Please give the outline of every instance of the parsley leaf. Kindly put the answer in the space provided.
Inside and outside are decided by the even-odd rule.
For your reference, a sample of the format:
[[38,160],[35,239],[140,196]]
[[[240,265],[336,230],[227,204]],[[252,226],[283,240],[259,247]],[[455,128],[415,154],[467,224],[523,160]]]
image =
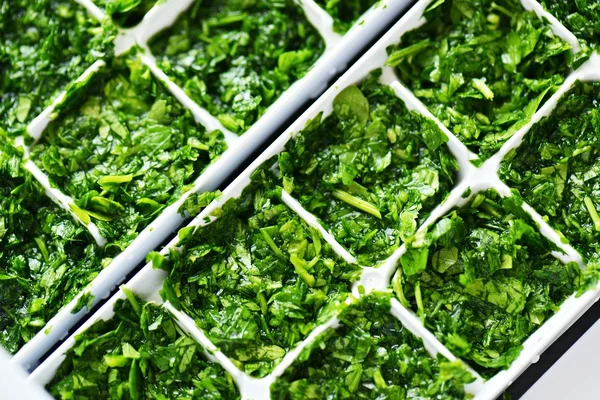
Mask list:
[[15,353],[36,334],[40,331],[49,320],[93,279],[110,259],[104,259],[103,251],[97,245],[86,229],[47,197],[44,190],[29,173],[21,167],[22,153],[9,145],[7,136],[0,135],[0,345],[10,352]]
[[541,0],[540,3],[579,39],[580,45],[582,48],[582,53],[587,54],[592,50],[596,50],[600,44],[600,1],[596,0]]
[[600,219],[598,215],[600,203],[600,108],[598,101],[600,97],[600,84],[577,82],[571,90],[562,97],[554,111],[550,115],[534,125],[524,138],[524,142],[522,146],[508,155],[500,169],[500,176],[518,190],[525,200],[537,210],[558,230],[562,233],[589,262],[588,273],[593,273],[600,259],[600,248],[598,240],[600,236]]
[[223,136],[219,131],[207,132],[194,121],[193,117],[150,73],[137,57],[116,58],[109,68],[93,77],[87,86],[69,100],[70,105],[61,110],[59,117],[50,124],[40,140],[32,149],[32,158],[59,188],[76,200],[77,206],[97,224],[101,234],[109,240],[113,252],[120,252],[168,205],[181,196],[208,165],[218,157],[226,148]]
[[366,11],[379,2],[379,0],[316,0],[316,3],[322,6],[334,19],[334,30],[337,32],[342,34],[349,30],[352,26]]
[[182,229],[179,234],[182,251],[171,251],[166,259],[155,253],[151,257],[155,266],[167,270],[169,274],[162,293],[163,297],[195,318],[197,324],[220,349],[248,374],[259,377],[266,376],[288,351],[307,336],[315,327],[324,322],[341,308],[351,289],[350,284],[361,270],[356,266],[348,265],[336,255],[316,230],[309,227],[280,201],[281,188],[274,187],[269,168],[262,168],[255,173],[253,182],[238,199],[229,200],[217,214],[220,218],[204,227]]
[[115,35],[114,28],[108,25],[102,26],[91,17],[83,7],[72,1],[40,0],[7,0],[0,3],[0,30],[2,37],[0,44],[0,130],[4,130],[14,137],[24,133],[26,125],[54,100],[70,83],[81,75],[94,61],[112,55],[112,41]]
[[94,0],[98,6],[102,7],[107,14],[119,25],[125,27],[131,27],[137,25],[143,18],[148,11],[156,4],[165,0]]

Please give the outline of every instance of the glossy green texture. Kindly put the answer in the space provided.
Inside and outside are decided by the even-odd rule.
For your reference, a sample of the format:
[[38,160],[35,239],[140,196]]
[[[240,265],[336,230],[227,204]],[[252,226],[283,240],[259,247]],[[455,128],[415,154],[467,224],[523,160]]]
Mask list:
[[373,6],[379,3],[379,0],[316,0],[316,3],[325,9],[334,19],[334,30],[337,32],[342,34],[349,30],[357,21],[358,23],[360,17]]
[[2,35],[0,42],[0,131],[5,130],[12,136],[23,134],[25,126],[54,100],[70,83],[81,75],[94,61],[104,58],[112,52],[113,29],[107,25],[105,31],[83,8],[73,1],[57,0],[5,0],[0,5],[0,31]]
[[217,131],[208,133],[194,121],[193,117],[136,58],[125,57],[114,60],[111,65],[92,77],[86,86],[74,92],[56,120],[50,124],[39,142],[33,145],[31,157],[60,189],[74,198],[83,215],[98,225],[100,233],[111,242],[108,247],[114,254],[123,250],[165,207],[179,198],[210,163],[216,159],[226,148],[222,134]]
[[7,138],[0,134],[0,345],[11,353],[15,353],[45,326],[47,322],[97,275],[107,260],[103,260],[103,253],[84,227],[74,221],[71,216],[50,200],[35,179],[21,167],[22,154],[7,143]]
[[344,312],[340,328],[329,330],[304,350],[297,361],[272,385],[272,398],[297,400],[312,399],[402,399],[413,398],[454,400],[468,398],[464,391],[463,383],[470,383],[474,379],[460,361],[450,362],[442,358],[432,358],[423,345],[422,341],[401,325],[399,321],[390,314],[390,295],[377,293],[363,298]]
[[324,50],[323,41],[304,15],[302,9],[292,0],[206,0],[194,2],[190,9],[184,12],[174,26],[160,34],[151,42],[150,47],[160,67],[200,105],[219,118],[225,128],[241,134],[251,127],[294,81],[304,76]]
[[459,139],[483,159],[487,158],[528,121],[531,117],[557,89],[569,72],[571,54],[569,45],[554,35],[548,26],[532,12],[525,12],[519,0],[479,0],[473,1],[445,0],[434,2],[425,13],[427,21],[423,26],[404,35],[400,45],[391,50],[388,64],[394,67],[399,77]]
[[93,0],[99,7],[103,8],[106,13],[119,25],[123,27],[131,27],[137,25],[143,18],[148,11],[156,4],[165,1],[163,0]]
[[216,213],[218,219],[206,226],[195,229],[185,228],[179,232],[181,252],[173,251],[165,258],[155,253],[150,256],[155,267],[164,269],[170,273],[162,292],[163,298],[195,318],[197,325],[206,332],[211,341],[249,375],[263,377],[272,371],[290,349],[307,337],[314,328],[324,322],[344,307],[343,302],[349,295],[351,283],[360,271],[359,267],[348,265],[336,255],[316,230],[309,227],[280,201],[281,188],[274,186],[268,163],[254,174],[254,183],[246,188],[240,198],[230,200]]
[[404,104],[389,87],[379,84],[377,72],[359,86],[351,86],[340,93],[334,101],[334,112],[323,120],[320,115],[308,123],[304,130],[289,142],[279,159],[284,188],[301,202],[305,208],[319,218],[321,222],[343,246],[356,256],[360,265],[372,266],[384,260],[408,237],[412,235],[433,209],[445,199],[452,187],[457,167],[456,162],[445,145],[447,139],[434,123],[418,114],[407,110]]
[[156,399],[160,400],[175,399],[239,399],[239,394],[231,378],[220,365],[207,361],[199,344],[183,333],[167,311],[151,303],[144,303],[133,294],[128,292],[128,300],[118,300],[114,307],[115,314],[109,321],[99,321],[83,333],[77,336],[75,345],[67,354],[54,379],[48,386],[50,393],[58,399]]
[[507,157],[500,170],[501,177],[511,186],[518,189],[524,200],[535,208],[577,248],[587,259],[600,260],[600,219],[598,213],[600,202],[600,112],[600,83],[577,83],[560,101],[550,116],[535,124],[525,137],[523,145]]
[[576,263],[564,265],[550,254],[557,248],[539,234],[536,226],[524,212],[518,197],[502,199],[494,192],[478,193],[467,206],[454,210],[429,229],[427,233],[409,241],[407,252],[400,261],[400,272],[394,277],[392,285],[400,300],[413,309],[424,319],[425,326],[457,356],[470,361],[472,366],[488,379],[502,369],[507,369],[520,353],[523,342],[555,312],[566,298],[578,290],[581,282],[581,271]]
[[584,51],[590,48],[595,49],[600,45],[600,0],[541,0],[540,3],[568,29],[577,36]]

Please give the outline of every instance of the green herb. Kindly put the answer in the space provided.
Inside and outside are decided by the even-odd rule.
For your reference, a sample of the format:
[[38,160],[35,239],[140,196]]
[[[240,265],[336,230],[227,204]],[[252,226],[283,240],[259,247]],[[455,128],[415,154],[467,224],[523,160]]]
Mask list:
[[108,26],[103,27],[87,14],[86,10],[73,1],[55,0],[4,0],[0,6],[0,31],[2,35],[0,42],[0,130],[4,129],[12,136],[23,134],[26,125],[56,98],[71,82],[77,78],[95,61],[111,54],[114,29]]
[[349,30],[352,26],[366,11],[379,2],[379,0],[316,0],[316,3],[322,6],[334,19],[334,30],[339,33],[344,33]]
[[238,399],[239,395],[231,377],[217,364],[204,360],[203,349],[199,344],[182,332],[167,311],[151,303],[144,303],[130,292],[127,300],[118,300],[114,309],[115,315],[107,321],[100,320],[83,333],[77,336],[75,345],[68,352],[54,379],[48,386],[50,393],[58,399],[173,399],[177,398],[228,399]]
[[380,85],[377,80],[379,74],[374,74],[359,87],[351,86],[340,93],[335,100],[333,114],[325,119],[320,116],[309,122],[302,132],[287,144],[286,149],[279,157],[283,187],[297,198],[306,209],[316,215],[337,240],[356,256],[360,265],[373,265],[387,258],[405,239],[413,234],[418,226],[450,191],[457,168],[456,162],[445,146],[447,139],[434,123],[416,113],[408,111],[403,103],[390,88]]
[[39,332],[50,319],[93,279],[109,260],[103,259],[103,254],[85,228],[73,220],[71,216],[51,201],[34,178],[21,167],[22,154],[7,143],[8,139],[0,134],[0,345],[13,354]]
[[32,149],[32,158],[60,189],[75,198],[80,211],[98,225],[101,234],[111,242],[109,246],[115,253],[124,249],[164,208],[182,195],[202,172],[206,166],[217,158],[226,148],[222,134],[217,131],[208,133],[195,122],[190,112],[178,103],[136,58],[125,57],[114,60],[111,66],[93,77],[88,85],[68,101],[73,105],[61,110],[59,117],[48,126],[41,139]]
[[524,341],[545,321],[557,311],[561,303],[579,288],[581,272],[576,263],[563,265],[550,254],[557,248],[538,233],[537,227],[523,211],[518,197],[503,199],[493,192],[478,193],[467,206],[453,211],[428,230],[425,237],[418,237],[409,242],[407,252],[401,259],[402,276],[394,287],[399,298],[405,298],[424,320],[426,326],[456,355],[473,361],[473,366],[485,377],[491,377],[500,369],[508,368],[520,353]]
[[131,27],[137,25],[148,11],[156,4],[165,0],[97,0],[96,3],[105,10],[106,13],[111,16],[114,21],[119,25],[125,27]]
[[450,362],[442,358],[432,358],[419,339],[402,326],[400,322],[390,314],[390,298],[385,294],[374,294],[361,299],[358,304],[347,309],[341,319],[341,327],[327,331],[307,348],[293,365],[272,387],[272,398],[277,399],[323,399],[327,398],[380,399],[403,399],[407,398],[440,399],[456,399],[469,398],[464,392],[464,384],[472,382],[473,378],[460,361]]
[[518,0],[478,0],[474,1],[446,0],[436,3],[425,12],[426,23],[421,27],[404,35],[400,45],[392,49],[388,64],[396,68],[397,75],[430,109],[450,130],[483,159],[487,158],[527,122],[545,101],[556,91],[569,71],[570,46],[552,33],[547,24],[532,12],[526,12]]
[[159,66],[199,104],[220,119],[225,128],[238,133],[244,132],[265,113],[266,109],[295,81],[305,75],[324,50],[323,42],[316,31],[306,19],[300,7],[291,0],[270,1],[266,0],[247,1],[231,0],[206,0],[195,2],[179,19],[175,25],[158,36],[151,44],[152,53],[157,57]]
[[597,49],[600,44],[600,1],[596,0],[541,0],[540,3],[576,36],[579,40],[584,53],[589,53],[590,48]]
[[151,256],[155,266],[166,270],[171,274],[164,284],[163,297],[195,318],[197,324],[220,349],[248,374],[260,377],[266,376],[288,351],[307,336],[316,327],[341,309],[351,289],[350,283],[360,271],[356,266],[348,265],[338,258],[316,229],[310,228],[280,201],[281,189],[273,186],[274,177],[270,176],[270,162],[255,173],[253,182],[239,198],[228,201],[218,213],[218,219],[206,226],[195,229],[184,228],[179,234],[182,252],[173,250],[166,259],[157,254]]
[[[508,183],[519,190],[525,201],[531,205],[539,212],[577,248],[591,264],[597,264],[600,260],[600,219],[598,215],[600,204],[600,108],[600,84],[577,82],[571,90],[563,96],[550,116],[535,124],[525,136],[523,145],[507,157],[500,169],[500,175]],[[592,266],[588,271],[593,272],[597,267]]]

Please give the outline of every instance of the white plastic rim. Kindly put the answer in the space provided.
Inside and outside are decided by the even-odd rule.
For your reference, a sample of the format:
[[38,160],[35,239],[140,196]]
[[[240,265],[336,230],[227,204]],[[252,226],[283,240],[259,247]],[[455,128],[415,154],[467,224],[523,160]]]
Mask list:
[[[14,355],[11,362],[19,364],[28,369],[32,370],[54,345],[68,336],[70,330],[90,311],[86,308],[73,314],[79,298],[90,293],[94,298],[93,306],[106,299],[134,268],[143,262],[147,253],[157,248],[181,226],[186,219],[177,211],[189,195],[217,189],[241,164],[297,111],[308,101],[315,98],[326,89],[331,79],[358,55],[359,51],[373,40],[410,5],[411,0],[383,0],[364,14],[343,37],[333,32],[333,20],[311,0],[300,0],[299,4],[306,10],[307,18],[325,38],[327,46],[323,54],[310,71],[287,90],[245,134],[238,136],[225,130],[218,120],[195,103],[154,64],[152,57],[148,54],[141,56],[157,79],[164,82],[170,92],[187,108],[191,110],[197,122],[209,130],[222,129],[229,148],[199,176],[191,189],[165,210],[121,253],[83,290],[68,304],[59,311],[39,332]],[[163,29],[174,23],[178,15],[192,4],[193,0],[167,0],[150,10],[138,27],[121,31],[116,40],[117,51],[125,51],[135,44],[147,49],[146,41]],[[64,93],[27,127],[33,139],[40,138],[48,124],[54,117],[54,109],[65,97]],[[54,188],[47,194],[73,215],[69,207],[73,200]],[[84,6],[95,19],[102,20],[107,16],[90,0],[73,0]],[[105,66],[103,62],[96,62],[78,80],[86,78]],[[87,226],[98,243],[103,241],[93,223]]]
[[[541,107],[528,124],[507,141],[499,152],[478,168],[470,162],[475,156],[405,87],[398,81],[392,69],[384,68],[380,83],[389,85],[408,107],[432,119],[449,136],[448,147],[459,163],[458,181],[446,200],[435,209],[419,230],[426,229],[454,208],[466,205],[477,193],[490,189],[497,191],[502,197],[510,196],[510,189],[499,178],[496,172],[504,156],[519,145],[532,126],[553,111],[558,101],[578,80],[587,81],[600,81],[600,55],[594,55],[586,64],[570,74],[557,92]],[[404,33],[417,27],[424,22],[422,14],[432,0],[420,0],[405,16],[296,121],[224,191],[222,197],[210,204],[189,226],[205,225],[211,214],[231,198],[239,197],[250,182],[250,175],[265,162],[283,150],[287,142],[305,127],[306,123],[321,113],[328,115],[332,110],[333,99],[346,87],[364,80],[372,70],[383,67],[387,59],[387,47],[398,44]],[[541,353],[549,346],[600,298],[600,283],[595,289],[587,292],[580,297],[571,296],[563,304],[558,312],[550,318],[524,342],[522,352],[509,369],[503,371],[486,381],[470,368],[477,380],[464,388],[478,400],[491,400],[496,398],[530,365],[538,360]],[[238,369],[219,351],[212,353],[209,359],[220,364],[230,373],[237,384],[243,399],[268,399],[270,385],[295,359],[302,348],[317,335],[313,333],[287,354],[270,375],[261,379],[251,378]],[[125,296],[120,292],[114,296],[73,335],[60,346],[30,377],[31,381],[45,385],[51,381],[69,349],[74,345],[77,333],[82,332],[99,320],[112,318],[114,303]],[[432,355],[440,354],[450,360],[457,359],[424,325],[412,311],[393,299],[390,313],[415,335],[423,340],[425,346]],[[390,280],[406,247],[402,246],[377,268],[365,268],[360,280],[355,285],[353,294],[359,298],[358,286],[363,286],[367,293],[372,290],[389,290]],[[145,300],[163,304],[159,294],[166,272],[155,269],[148,263],[126,286]],[[539,226],[539,231],[565,253],[554,255],[563,262],[577,261],[584,268],[582,258],[570,245],[562,243],[557,233],[528,205],[524,203],[523,208]],[[203,332],[196,327],[190,317],[176,310],[168,303],[164,306],[174,315],[180,325],[209,351],[216,349]],[[309,213],[291,196],[285,193],[282,201],[310,225],[314,226],[314,216]],[[323,237],[341,257],[352,263],[352,256],[326,231]],[[316,332],[337,327],[339,322],[335,316],[326,323],[316,328]],[[160,253],[167,254],[170,248],[178,247],[177,236]],[[461,195],[471,188],[471,195],[465,198]],[[530,6],[526,9],[531,9],[531,1],[522,0]],[[561,29],[556,29],[556,33],[560,36]]]

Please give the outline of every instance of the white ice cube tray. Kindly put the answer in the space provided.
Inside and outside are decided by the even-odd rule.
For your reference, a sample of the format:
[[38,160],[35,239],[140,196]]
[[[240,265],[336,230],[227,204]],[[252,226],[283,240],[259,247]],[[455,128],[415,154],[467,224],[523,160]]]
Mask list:
[[[322,36],[325,43],[325,51],[310,71],[287,90],[246,133],[240,136],[230,132],[222,126],[219,120],[189,98],[181,88],[171,81],[157,65],[149,52],[140,56],[156,78],[164,83],[173,96],[191,111],[196,121],[208,131],[219,129],[224,133],[228,149],[196,179],[193,188],[168,207],[121,253],[83,290],[42,328],[39,333],[20,349],[11,361],[30,369],[34,368],[42,357],[58,342],[67,337],[69,330],[87,314],[88,310],[74,311],[80,298],[87,294],[94,295],[94,306],[108,296],[126,276],[144,260],[147,253],[157,247],[172,235],[185,221],[177,211],[191,193],[200,193],[216,189],[259,147],[308,101],[315,98],[326,89],[331,79],[347,67],[348,63],[356,57],[361,49],[379,36],[384,28],[395,20],[410,4],[411,0],[383,0],[363,15],[344,36],[333,31],[333,19],[312,0],[298,0],[308,20]],[[115,41],[116,54],[124,53],[134,45],[147,49],[147,42],[156,34],[175,23],[179,15],[192,5],[194,0],[167,0],[152,8],[136,27],[121,30]],[[48,178],[29,157],[29,151],[22,137],[16,139],[16,143],[25,147],[25,166],[42,185],[50,197],[77,220],[86,226],[98,244],[102,245],[106,242],[92,221],[86,225],[70,210],[74,200],[51,185]],[[27,130],[34,140],[39,139],[53,118],[55,108],[65,100],[66,92],[62,92],[55,101],[28,125]],[[85,7],[92,16],[100,21],[107,17],[91,0],[73,0]],[[94,74],[107,66],[100,60],[92,64],[75,82],[81,82],[94,78]]]
[[[425,230],[454,208],[464,206],[478,193],[491,189],[506,197],[511,196],[510,188],[499,179],[497,171],[501,162],[510,150],[518,147],[533,125],[552,112],[558,101],[577,81],[600,81],[600,56],[596,55],[578,69],[570,74],[560,88],[511,139],[506,142],[498,153],[476,168],[470,161],[478,157],[464,145],[437,119],[432,115],[421,101],[397,79],[392,69],[385,66],[388,57],[387,48],[400,42],[402,35],[424,23],[423,13],[432,0],[421,0],[383,37],[225,190],[221,198],[209,205],[189,226],[202,226],[215,220],[210,215],[230,199],[238,197],[249,183],[251,174],[265,162],[282,151],[288,141],[304,128],[307,123],[321,113],[325,116],[331,114],[333,101],[342,90],[365,79],[374,69],[383,68],[381,83],[390,86],[407,107],[433,120],[448,137],[448,148],[458,161],[459,167],[458,182],[445,201],[437,207],[418,230]],[[238,369],[231,360],[216,348],[203,331],[197,328],[192,318],[162,300],[159,293],[167,272],[154,269],[149,263],[125,286],[147,301],[153,301],[169,310],[182,328],[206,348],[209,359],[222,365],[232,376],[244,399],[270,399],[269,387],[296,359],[302,350],[325,330],[337,328],[339,322],[335,316],[318,327],[303,341],[283,358],[270,375],[260,379],[253,378]],[[537,361],[541,353],[549,346],[590,307],[600,298],[600,285],[579,297],[571,296],[562,305],[559,311],[525,341],[522,352],[509,369],[500,372],[487,381],[473,371],[476,381],[466,386],[465,390],[479,400],[496,398],[531,364]],[[117,300],[126,298],[120,291],[88,320],[39,367],[32,374],[30,379],[44,385],[51,381],[67,352],[75,344],[75,336],[100,320],[110,319],[113,315],[113,306]],[[440,354],[449,360],[457,359],[423,324],[415,314],[393,299],[390,313],[401,321],[404,326],[421,339],[432,355]],[[365,287],[367,293],[374,290],[387,290],[399,260],[407,249],[402,246],[378,267],[364,267],[361,279],[354,284],[353,295],[360,297],[359,286]],[[576,262],[585,269],[584,259],[571,246],[562,242],[559,236],[532,207],[524,203],[523,208],[539,226],[542,234],[562,250],[553,254],[562,262]],[[283,192],[282,201],[310,226],[317,228],[339,256],[350,263],[356,263],[355,259],[318,221],[316,217],[305,210],[291,195]],[[535,0],[521,0],[525,9],[534,11],[541,18],[546,18],[554,32],[570,44],[576,52],[579,47],[576,37],[544,10]],[[178,246],[178,238],[174,238],[161,253],[168,254],[169,250]],[[466,199],[462,196],[470,187],[471,193]]]

